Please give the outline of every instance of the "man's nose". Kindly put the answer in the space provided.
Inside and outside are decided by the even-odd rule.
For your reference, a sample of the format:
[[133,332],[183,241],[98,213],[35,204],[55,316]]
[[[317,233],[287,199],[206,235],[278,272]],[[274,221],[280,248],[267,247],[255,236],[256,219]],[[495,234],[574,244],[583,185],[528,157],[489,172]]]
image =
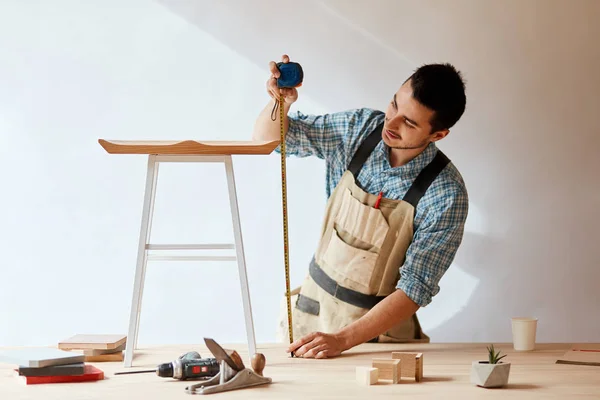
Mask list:
[[403,120],[403,119],[401,116],[397,115],[390,118],[388,118],[388,127],[391,129],[395,129],[399,128]]

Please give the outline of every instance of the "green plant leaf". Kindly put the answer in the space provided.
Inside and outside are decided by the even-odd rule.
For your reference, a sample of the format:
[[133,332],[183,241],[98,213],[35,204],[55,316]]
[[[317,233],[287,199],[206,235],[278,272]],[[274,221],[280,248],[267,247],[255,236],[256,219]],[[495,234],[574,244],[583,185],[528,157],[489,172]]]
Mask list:
[[507,356],[505,355],[500,356],[500,351],[496,352],[493,344],[491,344],[491,345],[487,347],[488,353],[488,360],[490,364],[496,364],[503,358]]

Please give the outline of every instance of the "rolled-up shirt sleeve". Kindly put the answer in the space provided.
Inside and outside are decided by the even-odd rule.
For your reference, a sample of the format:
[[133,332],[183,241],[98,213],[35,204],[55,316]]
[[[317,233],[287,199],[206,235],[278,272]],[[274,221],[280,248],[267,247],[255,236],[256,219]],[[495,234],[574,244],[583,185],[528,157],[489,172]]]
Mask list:
[[465,222],[468,214],[468,194],[464,188],[455,186],[451,187],[446,187],[439,189],[443,194],[437,197],[432,204],[428,206],[422,221],[414,233],[413,239],[408,249],[404,263],[399,271],[401,275],[396,288],[405,292],[408,297],[421,307],[428,305],[439,291],[439,282],[452,263],[463,238]]
[[[327,159],[336,151],[350,133],[354,125],[357,111],[353,110],[349,110],[330,114],[318,115],[305,115],[299,111],[288,114],[289,126],[286,136],[286,155],[292,155],[300,157],[316,156],[321,159]],[[282,151],[279,145],[275,150],[278,154]]]

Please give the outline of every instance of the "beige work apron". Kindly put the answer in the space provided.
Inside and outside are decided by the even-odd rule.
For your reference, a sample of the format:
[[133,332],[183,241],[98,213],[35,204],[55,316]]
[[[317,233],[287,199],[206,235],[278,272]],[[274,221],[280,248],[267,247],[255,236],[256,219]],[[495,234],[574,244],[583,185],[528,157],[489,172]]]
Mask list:
[[[377,196],[366,192],[357,185],[352,171],[346,170],[327,202],[320,239],[303,284],[292,292],[292,319],[294,340],[315,331],[333,333],[364,316],[375,303],[395,291],[407,250],[413,238],[413,222],[415,207],[407,201],[382,198],[379,208],[374,208]],[[421,329],[418,318],[415,314],[372,340],[379,342],[429,342],[429,338]],[[277,336],[279,341],[289,342],[286,298],[282,300]]]

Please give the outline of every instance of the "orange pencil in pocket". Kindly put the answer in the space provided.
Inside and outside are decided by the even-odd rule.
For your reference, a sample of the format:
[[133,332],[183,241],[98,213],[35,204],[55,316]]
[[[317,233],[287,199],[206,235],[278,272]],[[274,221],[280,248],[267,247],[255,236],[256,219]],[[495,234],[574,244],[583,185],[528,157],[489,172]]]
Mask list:
[[379,208],[383,193],[381,191],[378,195],[378,196],[375,203],[374,208],[377,209]]

